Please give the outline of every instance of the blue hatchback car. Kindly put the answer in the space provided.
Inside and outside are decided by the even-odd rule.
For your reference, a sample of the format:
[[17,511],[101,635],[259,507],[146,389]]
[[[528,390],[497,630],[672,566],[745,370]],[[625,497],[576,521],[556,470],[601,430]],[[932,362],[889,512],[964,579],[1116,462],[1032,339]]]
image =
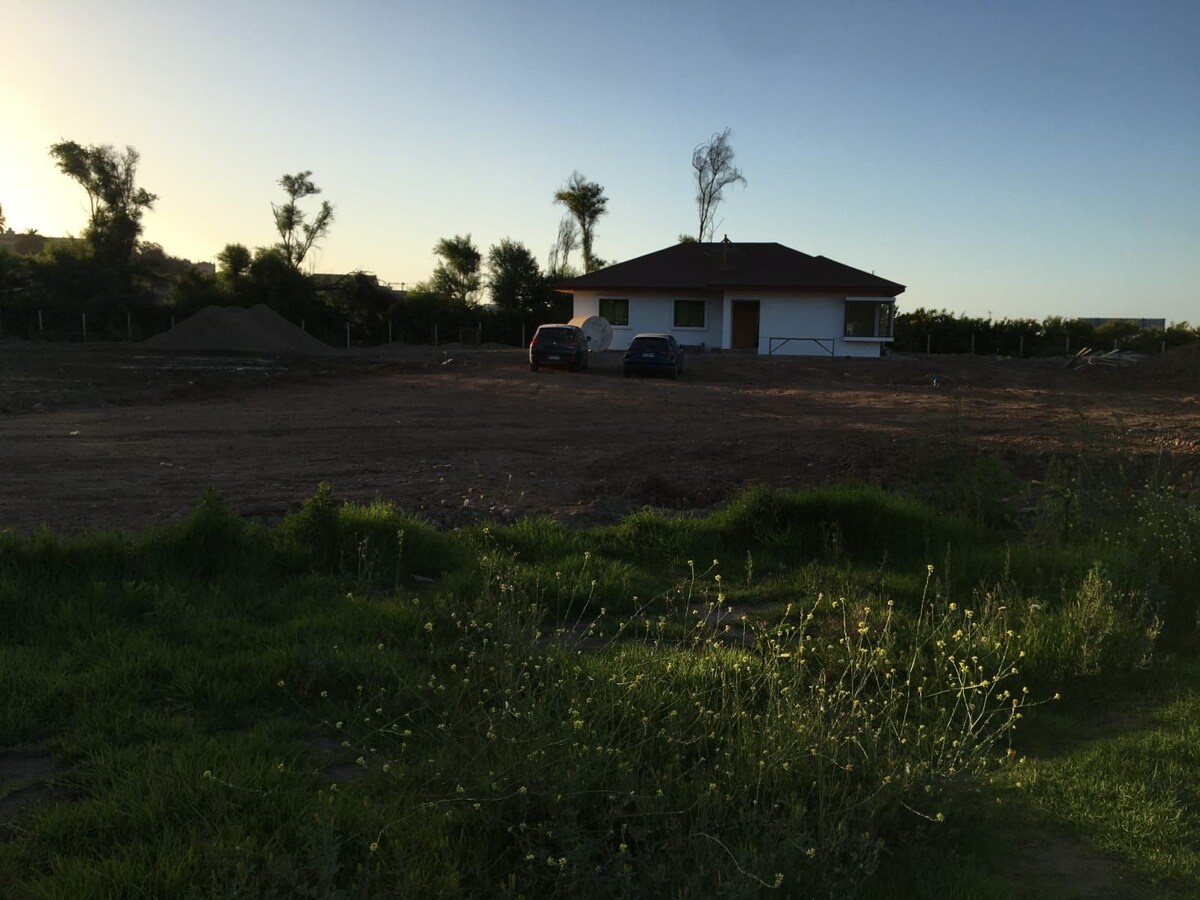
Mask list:
[[635,336],[626,350],[623,359],[623,376],[628,377],[634,374],[662,374],[674,380],[683,370],[683,353],[681,347],[673,336],[668,334],[644,333]]

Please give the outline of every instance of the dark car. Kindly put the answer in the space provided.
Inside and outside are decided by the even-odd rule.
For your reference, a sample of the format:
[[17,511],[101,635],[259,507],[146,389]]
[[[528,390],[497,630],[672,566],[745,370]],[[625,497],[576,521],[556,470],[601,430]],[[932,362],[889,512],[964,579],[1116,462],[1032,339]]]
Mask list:
[[628,377],[634,374],[663,374],[674,380],[683,370],[683,352],[675,338],[668,334],[638,334],[632,340],[623,357],[623,376]]
[[529,363],[531,371],[536,372],[542,366],[563,367],[575,372],[588,368],[589,347],[580,328],[567,324],[547,324],[539,326],[533,337],[529,346]]

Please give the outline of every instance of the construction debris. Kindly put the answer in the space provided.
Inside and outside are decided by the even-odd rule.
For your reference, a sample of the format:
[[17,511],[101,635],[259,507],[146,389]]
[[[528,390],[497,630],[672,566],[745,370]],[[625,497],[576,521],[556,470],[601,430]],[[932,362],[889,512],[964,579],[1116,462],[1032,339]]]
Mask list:
[[1084,347],[1068,360],[1065,368],[1072,369],[1084,366],[1125,367],[1141,362],[1146,358],[1146,354],[1118,350],[1106,351],[1099,351]]

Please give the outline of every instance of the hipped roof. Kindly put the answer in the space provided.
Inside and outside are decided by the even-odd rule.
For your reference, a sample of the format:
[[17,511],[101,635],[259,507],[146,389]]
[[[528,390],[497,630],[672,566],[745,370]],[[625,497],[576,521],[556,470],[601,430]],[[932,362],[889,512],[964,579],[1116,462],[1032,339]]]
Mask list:
[[777,243],[686,242],[553,285],[555,289],[570,293],[587,290],[633,290],[722,291],[732,289],[787,289],[809,291],[829,291],[847,295],[894,296],[903,292],[905,286],[821,256],[812,256]]

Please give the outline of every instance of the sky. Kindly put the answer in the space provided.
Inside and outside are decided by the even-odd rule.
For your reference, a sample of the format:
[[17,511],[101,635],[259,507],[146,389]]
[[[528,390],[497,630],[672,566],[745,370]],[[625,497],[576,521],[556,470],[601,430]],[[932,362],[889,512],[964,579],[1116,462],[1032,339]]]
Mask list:
[[56,169],[47,149],[58,140],[135,147],[141,155],[137,180],[160,198],[145,218],[144,236],[178,257],[211,261],[228,242],[258,247],[276,242],[270,204],[281,201],[280,176],[307,170],[330,202],[337,218],[312,263],[318,272],[366,270],[399,287],[428,278],[439,238],[469,233],[483,252],[505,237],[524,243],[544,265],[564,210],[552,198],[575,169],[604,186],[609,212],[596,224],[595,254],[614,262],[662,249],[697,226],[692,148],[728,127],[745,184],[726,190],[716,238],[777,242],[906,284],[900,311],[923,307],[989,317],[1128,316],[1200,321],[1200,1],[1010,0],[774,2],[364,2],[0,0],[0,202],[11,228],[53,235],[82,232],[88,215],[84,190]]

